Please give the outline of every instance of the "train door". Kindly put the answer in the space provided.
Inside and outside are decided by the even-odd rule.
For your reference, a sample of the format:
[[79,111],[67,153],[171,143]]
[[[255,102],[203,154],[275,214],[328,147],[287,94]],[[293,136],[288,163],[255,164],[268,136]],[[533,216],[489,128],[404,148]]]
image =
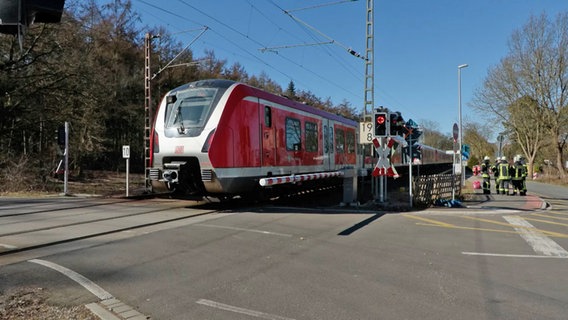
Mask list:
[[261,164],[262,167],[271,167],[275,165],[276,157],[276,138],[275,129],[273,125],[272,110],[270,106],[260,104],[261,111],[260,113],[264,119],[260,119],[262,135],[261,144],[262,142],[261,151],[262,149]]
[[323,139],[322,137],[323,145],[323,152],[324,170],[333,170],[335,163],[334,151],[334,147],[333,143],[334,139],[333,123],[328,120],[329,119],[324,119],[322,129]]

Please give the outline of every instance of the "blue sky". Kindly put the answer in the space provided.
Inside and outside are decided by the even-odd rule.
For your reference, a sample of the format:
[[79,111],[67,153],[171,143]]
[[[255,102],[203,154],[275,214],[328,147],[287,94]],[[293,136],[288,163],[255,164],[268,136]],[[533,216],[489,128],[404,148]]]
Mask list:
[[[365,61],[346,52],[350,47],[364,56],[366,44],[366,0],[352,1],[268,0],[133,0],[134,9],[142,16],[142,23],[148,26],[165,26],[184,47],[194,40],[190,47],[196,57],[203,56],[206,49],[212,49],[218,59],[226,59],[229,65],[238,61],[251,76],[264,72],[285,89],[290,81],[294,81],[297,89],[310,91],[320,98],[331,98],[335,105],[347,100],[359,111],[364,108]],[[497,65],[508,52],[507,43],[513,32],[526,24],[530,16],[546,13],[550,18],[568,10],[568,0],[374,0],[374,98],[376,106],[384,106],[394,111],[400,111],[405,119],[412,119],[419,124],[426,121],[435,122],[439,131],[451,135],[453,123],[458,122],[458,65],[469,64],[461,73],[463,122],[483,122],[483,117],[469,107],[475,91],[480,89],[490,68]],[[199,32],[194,29],[205,26],[211,28],[196,39]]]

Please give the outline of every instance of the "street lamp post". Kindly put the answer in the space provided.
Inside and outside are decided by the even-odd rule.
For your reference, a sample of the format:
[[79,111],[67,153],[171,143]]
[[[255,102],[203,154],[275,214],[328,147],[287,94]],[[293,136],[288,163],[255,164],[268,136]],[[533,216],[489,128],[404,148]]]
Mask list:
[[461,69],[464,68],[468,67],[468,64],[463,64],[458,66],[458,106],[459,128],[459,143],[460,157],[459,157],[461,172],[461,180],[462,186],[465,186],[465,172],[463,164],[462,152],[463,144],[463,139],[462,116],[461,93]]

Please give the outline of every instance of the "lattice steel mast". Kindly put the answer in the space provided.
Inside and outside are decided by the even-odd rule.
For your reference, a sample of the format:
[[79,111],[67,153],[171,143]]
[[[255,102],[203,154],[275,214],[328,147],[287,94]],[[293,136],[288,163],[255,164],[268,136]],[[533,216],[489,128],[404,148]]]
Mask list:
[[153,114],[151,106],[151,69],[150,67],[151,51],[152,34],[146,32],[144,45],[145,51],[145,61],[144,76],[145,96],[144,100],[145,116],[144,146],[144,150],[145,178],[145,187],[148,188],[150,187],[149,175],[150,163],[150,141],[152,125]]
[[365,95],[364,116],[366,121],[368,117],[371,117],[374,110],[374,25],[373,18],[374,14],[373,9],[374,7],[373,0],[367,0],[366,31],[366,40],[365,63]]

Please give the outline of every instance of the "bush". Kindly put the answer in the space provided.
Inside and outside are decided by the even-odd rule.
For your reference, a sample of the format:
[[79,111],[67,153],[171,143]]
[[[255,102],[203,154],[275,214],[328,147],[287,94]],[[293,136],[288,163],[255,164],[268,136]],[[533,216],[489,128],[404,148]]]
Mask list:
[[26,155],[22,155],[16,160],[8,156],[5,158],[0,158],[0,192],[11,192],[50,191],[54,191],[59,187],[56,183],[50,179],[48,170],[42,169],[38,166],[39,159],[33,159]]

